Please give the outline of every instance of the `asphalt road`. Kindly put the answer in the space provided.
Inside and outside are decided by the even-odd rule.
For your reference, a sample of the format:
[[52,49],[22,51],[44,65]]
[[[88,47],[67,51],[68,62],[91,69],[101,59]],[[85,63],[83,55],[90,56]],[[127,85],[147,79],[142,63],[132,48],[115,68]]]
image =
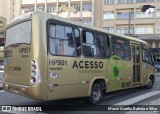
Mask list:
[[[160,105],[160,73],[157,73],[157,76],[155,84],[153,88],[151,89],[138,88],[126,90],[121,91],[107,94],[104,97],[102,101],[99,105],[106,106],[111,105],[115,105],[119,104],[120,105],[124,103],[131,105]],[[66,105],[61,108],[62,110],[66,108],[69,105],[75,106],[76,105],[87,105],[87,103],[82,100],[84,99],[71,99],[65,100],[51,101],[45,102],[47,101],[40,101],[31,99],[11,93],[5,92],[2,90],[0,90],[0,105],[35,105],[39,106],[60,105]],[[47,114],[50,113],[59,113],[57,114],[66,113],[64,114],[73,113],[81,113],[99,113],[104,114],[108,113],[119,114],[119,113],[124,114],[122,113],[131,114],[138,114],[138,113],[139,112],[127,111],[129,112],[125,111],[102,111],[80,111],[82,112],[76,111],[57,111],[59,112],[54,111],[52,112],[40,112],[43,113]],[[86,110],[86,108],[92,108],[93,106],[89,105],[91,106],[84,107],[80,107],[79,110]],[[155,111],[153,112],[144,112],[146,114],[156,114],[160,113]],[[28,114],[30,113],[24,112],[13,112],[12,113],[24,114]],[[143,114],[143,112],[142,110],[141,112],[139,113]],[[9,114],[8,112],[4,114]],[[3,74],[1,73],[0,73],[1,76]],[[2,113],[1,111],[0,113]],[[40,114],[39,112],[38,114]]]

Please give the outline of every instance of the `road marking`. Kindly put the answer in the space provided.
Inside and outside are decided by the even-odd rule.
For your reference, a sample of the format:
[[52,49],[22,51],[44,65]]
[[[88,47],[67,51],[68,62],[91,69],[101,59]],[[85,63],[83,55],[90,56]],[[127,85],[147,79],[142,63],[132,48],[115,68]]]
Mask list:
[[113,105],[130,105],[142,100],[155,95],[160,93],[160,91],[153,91],[149,92],[145,94],[143,94],[139,96],[132,98],[128,100],[126,100],[122,102],[115,104]]
[[108,94],[102,98],[107,99],[112,98],[116,96],[121,95],[132,92],[136,91],[138,89],[131,89],[126,91],[124,90],[121,92],[114,93],[112,94],[113,93]]
[[0,90],[0,92],[6,92],[4,90]]
[[0,70],[1,73],[5,71],[1,70]]

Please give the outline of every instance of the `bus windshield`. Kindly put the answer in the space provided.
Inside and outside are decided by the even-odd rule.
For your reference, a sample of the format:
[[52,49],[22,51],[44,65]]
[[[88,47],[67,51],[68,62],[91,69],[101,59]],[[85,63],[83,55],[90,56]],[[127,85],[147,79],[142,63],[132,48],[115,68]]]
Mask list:
[[31,29],[31,21],[27,21],[22,23],[21,23],[11,27],[7,29],[6,34],[6,38],[5,47],[7,47],[14,44],[22,44],[22,43],[26,44],[30,44]]

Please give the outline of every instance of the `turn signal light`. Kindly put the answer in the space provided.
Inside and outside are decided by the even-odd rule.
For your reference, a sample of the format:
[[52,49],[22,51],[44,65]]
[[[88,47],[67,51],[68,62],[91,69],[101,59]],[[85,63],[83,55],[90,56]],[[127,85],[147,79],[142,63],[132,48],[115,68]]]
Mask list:
[[31,62],[31,73],[30,82],[31,84],[35,84],[40,82],[40,75],[37,62],[35,61],[37,60],[32,59]]
[[30,80],[30,81],[32,84],[36,82],[36,78],[35,77],[31,77]]

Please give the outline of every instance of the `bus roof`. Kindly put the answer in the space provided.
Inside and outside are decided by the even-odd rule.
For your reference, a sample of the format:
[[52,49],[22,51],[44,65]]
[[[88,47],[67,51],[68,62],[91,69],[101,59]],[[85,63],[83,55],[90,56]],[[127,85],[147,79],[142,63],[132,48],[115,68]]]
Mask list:
[[41,16],[41,17],[45,16],[46,17],[47,15],[48,19],[52,19],[50,18],[57,20],[69,23],[77,26],[86,28],[97,31],[105,33],[111,35],[113,35],[125,38],[133,41],[138,42],[145,44],[149,44],[148,43],[142,40],[132,37],[120,34],[107,31],[103,29],[98,28],[88,25],[84,24],[74,21],[64,18],[48,13],[46,13],[39,11],[33,11],[35,12],[31,12],[20,16],[11,21],[7,26],[7,28],[8,28],[16,24],[16,23],[20,23],[19,22],[27,19],[31,19],[33,15],[36,16]]

